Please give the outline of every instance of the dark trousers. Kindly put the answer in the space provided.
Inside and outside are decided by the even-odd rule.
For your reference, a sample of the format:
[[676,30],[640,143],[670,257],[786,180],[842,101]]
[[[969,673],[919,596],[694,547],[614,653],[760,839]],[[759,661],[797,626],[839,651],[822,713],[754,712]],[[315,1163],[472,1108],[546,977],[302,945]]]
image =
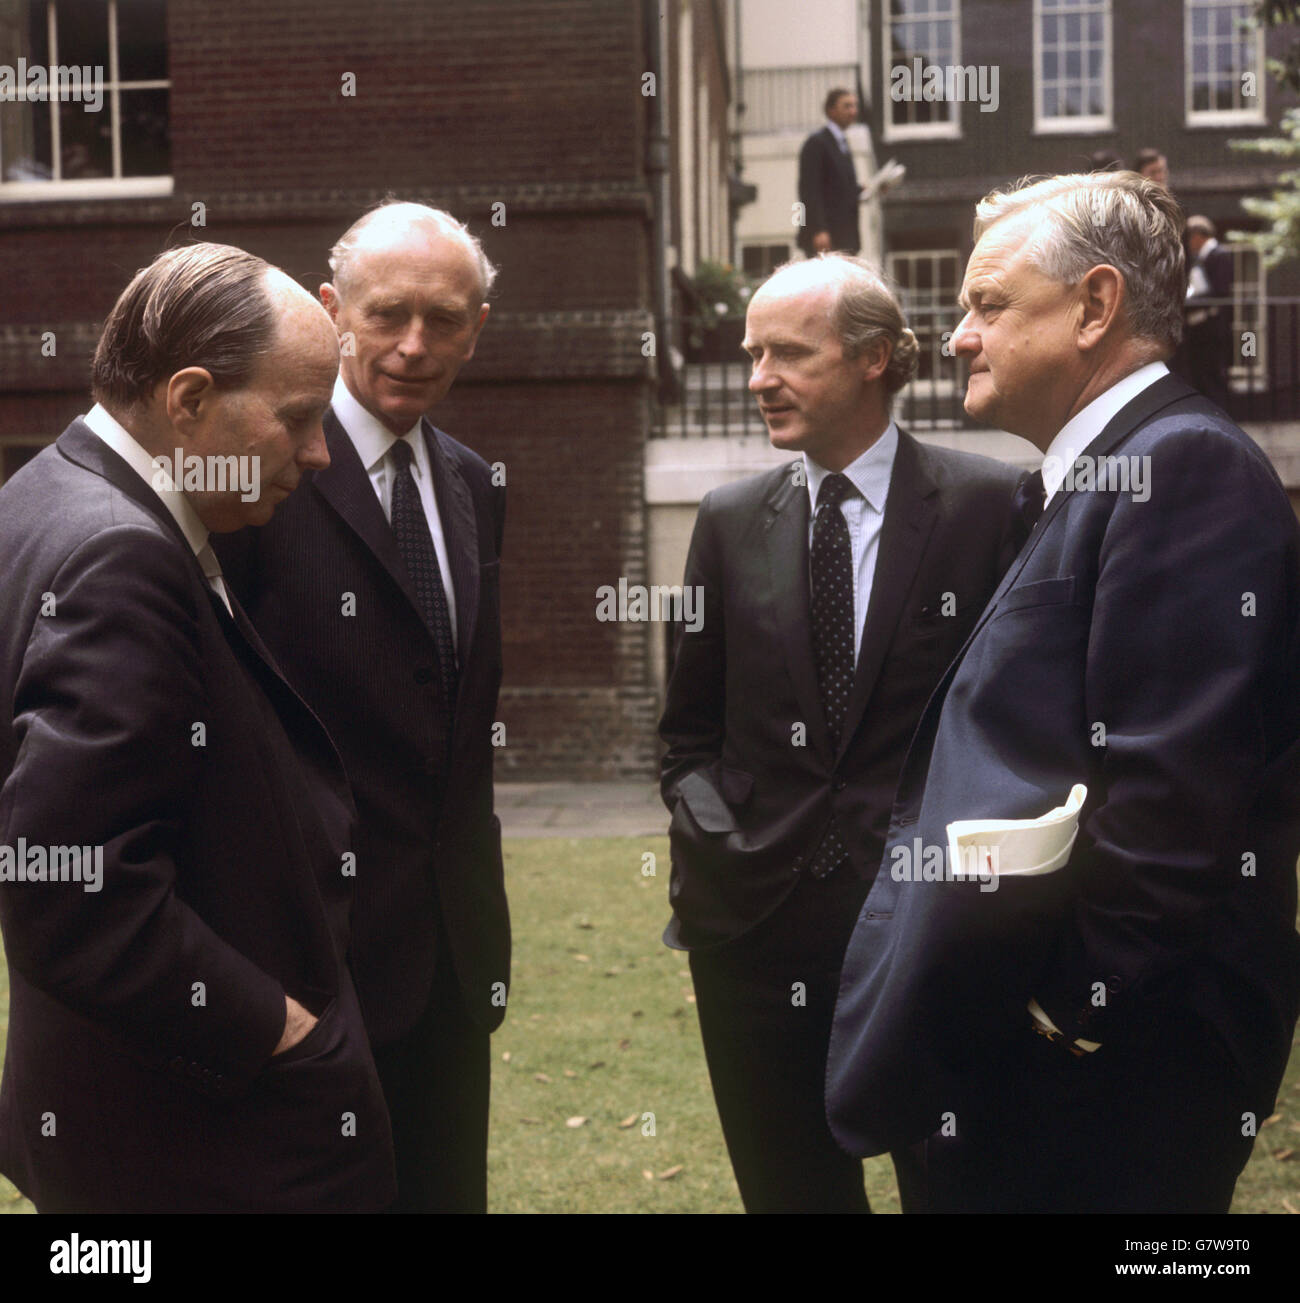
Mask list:
[[931,1212],[997,1212],[1226,1213],[1252,1145],[1242,1116],[1252,1110],[1229,1057],[1208,1027],[1189,1023],[1148,1027],[1138,1044],[1110,1043],[1086,1058],[1076,1058],[1029,1030],[979,1075],[984,1081],[968,1106],[955,1108],[948,1135],[933,1135],[922,1147]]
[[374,1058],[391,1117],[399,1195],[390,1212],[486,1212],[486,1179],[490,1068],[489,1034],[466,1016],[459,990],[443,946],[431,998],[418,1023],[400,1039],[374,1049]]
[[[753,931],[720,948],[690,952],[690,964],[707,1063],[724,1136],[746,1212],[869,1212],[861,1161],[839,1149],[825,1118],[824,1089],[829,1037],[843,955],[868,887],[846,864],[825,880],[802,879],[779,909]],[[900,1185],[909,1178],[900,1168]]]

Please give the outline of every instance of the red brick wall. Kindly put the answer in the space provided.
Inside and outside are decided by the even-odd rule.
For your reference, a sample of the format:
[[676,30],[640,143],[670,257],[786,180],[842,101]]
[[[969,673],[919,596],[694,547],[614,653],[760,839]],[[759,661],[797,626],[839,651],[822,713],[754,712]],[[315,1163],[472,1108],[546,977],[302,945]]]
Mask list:
[[[647,642],[661,626],[603,625],[595,620],[597,586],[646,578],[642,459],[648,425],[649,371],[638,346],[648,323],[649,195],[644,178],[641,6],[628,0],[481,0],[453,5],[422,0],[231,0],[220,5],[176,0],[168,7],[175,193],[170,198],[0,203],[6,293],[0,299],[0,437],[52,436],[85,406],[89,356],[99,323],[131,274],[169,243],[192,236],[239,244],[282,266],[314,289],[327,273],[327,247],[356,216],[388,193],[444,206],[469,223],[502,270],[481,347],[434,421],[506,469],[509,497],[503,584],[506,677],[501,714],[508,730],[501,771],[523,777],[650,773],[656,752]],[[55,358],[40,357],[40,332],[53,329],[59,344]],[[341,94],[346,71],[356,75],[356,96]],[[191,225],[194,204],[203,204],[205,225]]]

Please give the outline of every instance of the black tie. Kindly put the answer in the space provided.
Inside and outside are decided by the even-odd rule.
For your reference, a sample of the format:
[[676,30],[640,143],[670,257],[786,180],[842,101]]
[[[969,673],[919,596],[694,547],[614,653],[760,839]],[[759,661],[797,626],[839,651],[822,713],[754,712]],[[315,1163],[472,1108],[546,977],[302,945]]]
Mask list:
[[1028,475],[1020,482],[1013,499],[1013,510],[1021,525],[1019,540],[1022,545],[1029,536],[1045,508],[1046,493],[1041,469]]
[[391,453],[397,469],[393,481],[391,505],[391,522],[400,554],[410,577],[422,615],[433,633],[438,663],[438,677],[448,734],[456,700],[457,666],[448,605],[437,555],[428,524],[411,470],[413,451],[405,440],[399,439],[392,445]]
[[[833,748],[838,752],[853,684],[855,628],[853,566],[848,526],[838,504],[857,491],[843,474],[831,474],[820,485],[811,545],[812,637],[819,692]],[[813,877],[826,877],[847,855],[836,822],[833,817],[817,850],[808,864]]]

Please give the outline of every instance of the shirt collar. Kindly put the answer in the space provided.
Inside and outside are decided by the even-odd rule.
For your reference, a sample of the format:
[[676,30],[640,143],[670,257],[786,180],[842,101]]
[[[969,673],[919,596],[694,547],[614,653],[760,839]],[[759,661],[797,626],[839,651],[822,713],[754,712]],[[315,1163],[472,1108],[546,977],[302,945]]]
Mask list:
[[[362,463],[368,473],[373,471],[390,450],[398,438],[354,397],[339,373],[336,379],[331,401],[335,414],[354,445]],[[411,445],[418,458],[421,441],[416,437],[422,422],[418,418],[411,428],[401,437]]]
[[826,124],[842,150],[847,148],[847,138],[844,131],[838,124],[828,118]]
[[[898,429],[892,419],[883,434],[843,471],[867,503],[879,513],[883,514],[891,480],[893,465],[898,444]],[[831,473],[804,453],[803,458],[810,501],[810,511],[815,511],[818,491],[823,480]]]
[[178,450],[155,458],[98,402],[82,419],[93,432],[132,468],[156,495],[176,522],[196,557],[208,542],[209,532],[185,494],[177,488],[169,470],[175,469],[175,460]]
[[1102,431],[1114,416],[1130,401],[1163,376],[1169,374],[1169,369],[1162,360],[1144,365],[1112,385],[1067,422],[1050,443],[1043,461],[1042,475],[1048,502],[1064,481],[1067,472],[1078,456]]

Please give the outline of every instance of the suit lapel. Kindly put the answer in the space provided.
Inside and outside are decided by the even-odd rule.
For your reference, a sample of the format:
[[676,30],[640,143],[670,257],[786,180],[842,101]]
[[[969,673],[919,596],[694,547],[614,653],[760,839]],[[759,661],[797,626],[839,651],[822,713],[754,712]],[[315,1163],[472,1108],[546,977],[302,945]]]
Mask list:
[[423,430],[433,469],[433,479],[456,603],[457,656],[462,666],[466,663],[472,646],[479,608],[479,562],[477,524],[472,497],[468,485],[443,448],[440,433],[425,419]]
[[[1162,408],[1189,396],[1196,396],[1194,391],[1176,376],[1170,374],[1148,386],[1117,412],[1094,440],[1078,454],[1095,458],[1103,456],[1149,420]],[[1029,538],[1012,564],[957,657],[958,662],[974,638],[993,613],[999,601],[1015,583],[1052,521],[1076,490],[1063,485],[1053,495]]]
[[[949,688],[970,646],[994,614],[1002,598],[1014,585],[1053,520],[1075,490],[1062,487],[1054,493],[1033,531],[1001,582],[927,703],[907,755],[899,785],[896,809],[918,801],[938,720]],[[1155,415],[1162,408],[1196,393],[1184,382],[1170,373],[1143,390],[1119,411],[1080,455],[1103,456]]]
[[331,407],[325,415],[324,426],[330,458],[330,467],[314,474],[314,485],[347,525],[353,530],[389,575],[418,614],[420,610],[410,579],[397,547],[395,536],[355,447]]
[[782,637],[788,673],[815,745],[829,758],[830,742],[818,690],[811,638],[808,529],[810,516],[808,488],[801,474],[797,478],[788,466],[781,473],[779,483],[766,501],[765,538],[772,591],[773,615]]
[[920,448],[912,438],[900,429],[877,553],[871,595],[840,747],[841,755],[852,740],[875,685],[886,654],[893,642],[903,607],[910,590],[935,523],[937,486],[923,465]]

